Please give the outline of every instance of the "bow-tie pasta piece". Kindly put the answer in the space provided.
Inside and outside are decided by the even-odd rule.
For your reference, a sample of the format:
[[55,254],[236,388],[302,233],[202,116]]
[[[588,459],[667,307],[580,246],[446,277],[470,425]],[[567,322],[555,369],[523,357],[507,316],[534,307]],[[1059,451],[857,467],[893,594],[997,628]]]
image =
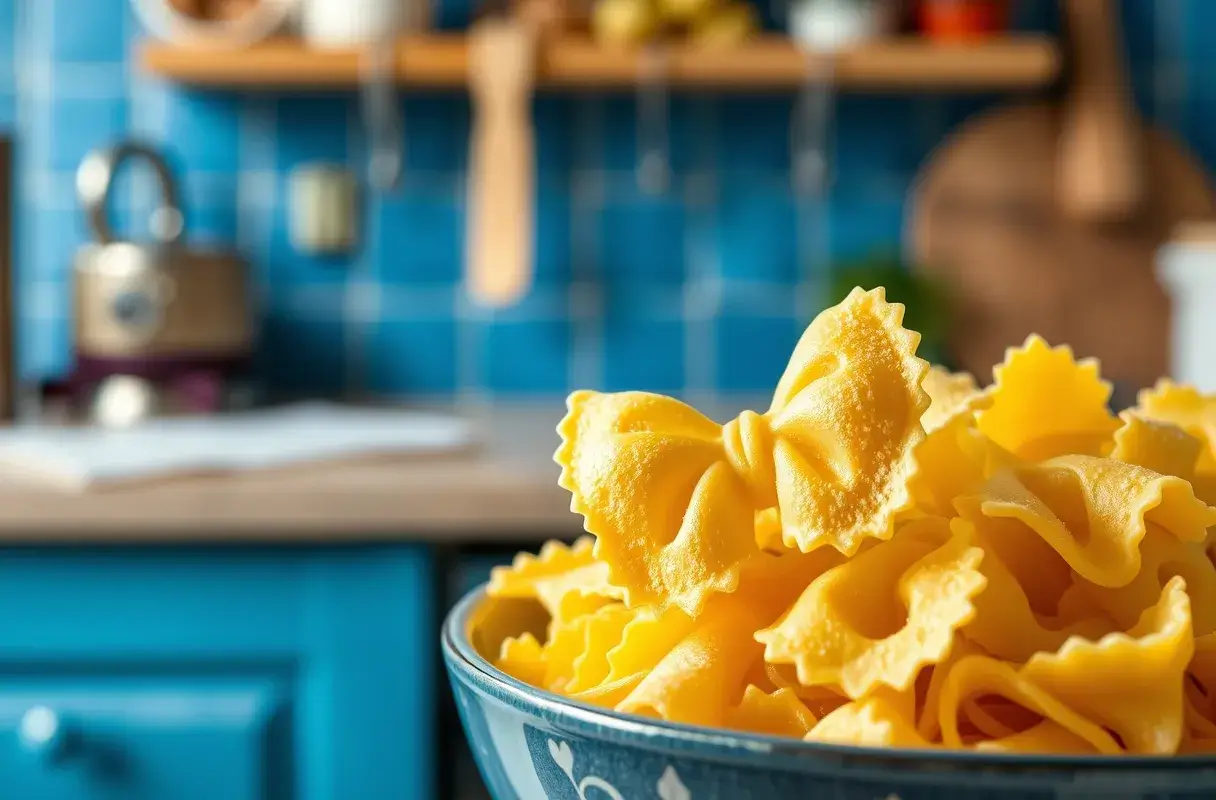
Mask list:
[[728,708],[726,714],[726,727],[735,730],[767,735],[803,738],[815,725],[818,719],[799,699],[795,693],[788,689],[779,689],[769,694],[753,685],[748,684],[738,705]]
[[1028,710],[1038,719],[1054,722],[1088,744],[1098,753],[1111,755],[1120,754],[1122,750],[1111,735],[1098,724],[1080,715],[1021,675],[1008,663],[982,655],[973,655],[961,659],[951,667],[941,693],[939,710],[943,744],[953,749],[966,746],[959,724],[963,703],[971,698],[990,697],[1004,698]]
[[1150,524],[1140,545],[1141,568],[1133,580],[1123,587],[1108,588],[1081,581],[1077,587],[1088,596],[1123,629],[1133,626],[1145,611],[1157,603],[1166,582],[1176,576],[1183,577],[1191,604],[1195,636],[1202,636],[1216,631],[1216,568],[1207,557],[1202,545],[1179,540],[1156,525]]
[[759,551],[754,538],[755,510],[746,485],[728,464],[722,443],[722,427],[675,399],[639,392],[612,394],[577,392],[569,397],[569,411],[559,428],[563,443],[555,458],[562,467],[560,483],[572,493],[572,510],[584,516],[586,529],[596,535],[595,554],[610,566],[610,583],[624,587],[628,605],[675,605],[696,617],[713,592],[730,593],[737,587],[741,564]]
[[1198,472],[1209,473],[1216,471],[1216,395],[1204,395],[1191,386],[1177,384],[1163,379],[1153,388],[1139,392],[1136,412],[1150,419],[1175,424],[1202,441],[1204,446],[1198,464]]
[[736,590],[742,564],[761,551],[756,541],[756,513],[776,509],[785,546],[808,552],[827,544],[850,556],[867,538],[889,539],[897,514],[911,506],[905,482],[915,466],[910,451],[924,435],[918,421],[928,401],[919,384],[928,365],[914,355],[919,336],[901,328],[902,306],[885,303],[883,291],[855,291],[843,303],[820,314],[802,337],[765,416],[747,411],[722,428],[678,400],[640,392],[613,394],[575,392],[559,429],[563,441],[554,458],[562,467],[560,484],[572,492],[572,509],[584,516],[586,530],[596,535],[595,555],[610,566],[609,583],[624,588],[627,605],[675,604],[695,618],[712,595]]
[[1072,455],[1005,471],[988,480],[979,499],[961,499],[958,504],[965,516],[973,515],[976,507],[984,518],[1017,520],[1035,532],[1083,578],[1100,586],[1117,587],[1131,583],[1141,566],[1139,546],[1148,522],[1157,524],[1182,541],[1204,542],[1207,528],[1216,523],[1216,511],[1194,497],[1190,483],[1111,459]]
[[1112,387],[1100,379],[1097,362],[1090,359],[1075,362],[1071,349],[1065,346],[1052,348],[1039,336],[1030,336],[1022,348],[1009,348],[1004,364],[994,369],[994,385],[990,390],[989,406],[976,414],[980,431],[1001,446],[1020,458],[1033,461],[1066,454],[1103,455],[1109,450],[1111,436],[1119,424],[1107,407]]
[[605,680],[614,681],[650,671],[681,641],[694,629],[694,620],[675,606],[660,612],[653,608],[642,608],[623,629],[620,642],[605,656],[610,669]]
[[564,693],[575,673],[575,662],[586,650],[587,629],[590,624],[604,609],[599,610],[564,623],[550,623],[548,635],[543,648],[545,671],[541,686],[556,693]]
[[[1005,563],[1001,550],[993,545],[992,538],[1001,538],[999,533],[994,537],[988,530],[974,532],[974,542],[984,550],[984,556],[980,563],[980,571],[986,579],[986,588],[973,600],[976,615],[963,629],[965,635],[993,656],[1020,663],[1040,651],[1054,651],[1072,635],[1099,636],[1113,629],[1112,623],[1101,614],[1064,615],[1062,599],[1068,596],[1068,588],[1059,593],[1046,593],[1056,601],[1041,606],[1055,605],[1054,614],[1036,611],[1023,586]],[[952,525],[961,529],[973,527],[969,521],[957,518]],[[1015,549],[1018,543],[1015,539],[1011,544]]]
[[592,537],[581,537],[571,547],[556,541],[547,542],[536,556],[525,553],[516,556],[511,566],[493,568],[487,592],[490,597],[528,599],[536,598],[556,623],[563,623],[623,598],[622,590],[608,582],[608,565],[594,558]]
[[1035,655],[1020,671],[1025,678],[1078,713],[1118,733],[1130,753],[1165,754],[1176,752],[1182,736],[1184,716],[1183,679],[1194,650],[1190,606],[1183,579],[1175,577],[1167,584],[1156,607],[1148,610],[1129,632],[1111,634],[1096,642],[1076,638],[1068,641],[1057,653]]
[[[920,336],[902,328],[903,305],[887,303],[882,288],[867,292],[856,289],[839,305],[820,314],[801,338],[775,392],[773,402],[765,417],[773,446],[757,447],[764,436],[742,436],[743,445],[732,449],[753,477],[752,488],[769,500],[758,507],[778,507],[786,545],[808,553],[826,544],[851,557],[866,540],[891,538],[897,517],[913,505],[906,483],[915,470],[912,450],[925,436],[919,421],[929,402],[921,386],[929,364],[915,356]],[[771,493],[769,474],[775,477],[775,493]],[[746,425],[737,429],[746,435]]]
[[882,697],[872,697],[846,704],[825,717],[806,735],[806,740],[859,746],[923,748],[931,746],[917,731],[915,727],[894,703]]
[[673,648],[617,707],[619,711],[660,718],[665,720],[714,727],[724,724],[727,709],[743,690],[745,677],[762,655],[762,648],[750,638],[772,613],[767,609],[759,608],[734,595],[714,600],[698,619],[694,630]]
[[510,598],[488,597],[471,613],[467,629],[468,636],[476,652],[491,662],[498,658],[503,642],[526,633],[538,640],[545,640],[547,627],[551,621],[551,617],[542,605],[534,598]]
[[909,689],[921,668],[940,661],[948,652],[956,630],[974,618],[973,597],[983,589],[985,580],[977,568],[983,553],[961,535],[951,535],[945,520],[931,518],[908,523],[893,540],[876,545],[816,579],[778,622],[755,635],[764,644],[766,662],[795,665],[799,682],[805,685],[839,685],[850,698],[860,699],[882,685],[901,692]]
[[532,634],[525,633],[520,636],[506,639],[502,642],[498,659],[494,663],[497,668],[526,684],[538,686],[543,684],[546,671],[546,662],[542,646]]
[[934,429],[913,449],[918,471],[909,479],[908,488],[914,499],[917,512],[932,516],[954,516],[953,502],[959,496],[976,490],[997,471],[1015,465],[1016,459],[977,430],[973,417],[966,415],[956,415],[941,426]]
[[620,603],[603,608],[590,615],[585,626],[583,651],[575,658],[570,680],[562,690],[567,693],[581,692],[595,688],[608,678],[610,670],[609,653],[621,643],[625,626],[636,617],[636,611],[627,609]]
[[929,433],[945,425],[957,416],[972,417],[975,411],[988,404],[988,397],[978,386],[974,377],[968,373],[952,373],[939,366],[931,366],[921,385],[930,399],[930,404],[921,418],[922,426]]
[[1175,424],[1146,419],[1126,411],[1120,414],[1123,425],[1114,433],[1114,448],[1111,454],[1113,459],[1147,468],[1158,473],[1177,477],[1189,482],[1193,477],[1204,443]]

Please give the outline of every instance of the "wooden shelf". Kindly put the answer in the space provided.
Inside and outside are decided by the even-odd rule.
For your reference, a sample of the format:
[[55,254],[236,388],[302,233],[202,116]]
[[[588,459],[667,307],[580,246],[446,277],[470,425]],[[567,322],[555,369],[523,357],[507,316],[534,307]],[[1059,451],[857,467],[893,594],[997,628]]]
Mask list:
[[[813,76],[828,77],[843,88],[878,90],[968,90],[1036,88],[1052,82],[1059,70],[1059,52],[1053,40],[1037,36],[1008,37],[976,44],[942,45],[911,37],[888,40],[831,56],[805,53],[784,37],[766,36],[735,49],[719,50],[674,45],[667,53],[667,79],[673,86],[728,89],[797,87]],[[143,69],[172,81],[199,86],[252,90],[350,88],[360,81],[362,55],[357,51],[322,51],[310,49],[294,39],[275,39],[241,51],[205,52],[150,42],[141,47]],[[634,86],[647,70],[644,55],[637,51],[607,50],[584,38],[567,38],[543,44],[538,55],[537,82],[540,87],[573,88],[617,88]],[[467,82],[468,56],[465,36],[457,35],[429,35],[403,38],[398,50],[398,77],[400,84],[423,87],[463,87]]]

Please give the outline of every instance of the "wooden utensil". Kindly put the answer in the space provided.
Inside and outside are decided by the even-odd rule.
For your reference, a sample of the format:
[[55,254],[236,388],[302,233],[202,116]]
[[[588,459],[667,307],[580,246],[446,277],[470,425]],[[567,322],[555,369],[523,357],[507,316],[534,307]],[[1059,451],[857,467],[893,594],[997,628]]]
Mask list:
[[1134,213],[1141,199],[1144,179],[1140,139],[1142,126],[1137,118],[1127,84],[1125,67],[1120,56],[1117,9],[1113,0],[1063,0],[1062,8],[1066,15],[1067,28],[1074,44],[1073,82],[1066,105],[1059,149],[1059,189],[1062,206],[1066,212],[1079,218],[1097,221],[1125,219]]
[[[919,271],[941,281],[952,293],[953,309],[947,346],[957,365],[985,380],[1008,346],[1019,344],[1034,331],[1056,344],[1071,343],[1078,356],[1100,357],[1105,376],[1139,387],[1149,384],[1168,371],[1170,302],[1154,276],[1155,251],[1180,221],[1213,217],[1213,190],[1202,167],[1163,132],[1145,129],[1140,148],[1143,200],[1132,214],[1118,224],[1096,223],[1069,214],[1061,201],[1059,164],[1069,115],[1062,108],[1046,103],[1000,108],[967,121],[926,163],[914,185],[905,232],[910,259]],[[1085,51],[1090,38],[1082,35],[1076,43]]]
[[533,253],[534,163],[534,138],[530,114],[537,40],[536,28],[526,23],[508,18],[488,18],[477,23],[470,34],[470,86],[475,108],[472,133],[468,191],[467,274],[468,289],[475,302],[492,306],[505,306],[519,299],[528,289],[531,279]]

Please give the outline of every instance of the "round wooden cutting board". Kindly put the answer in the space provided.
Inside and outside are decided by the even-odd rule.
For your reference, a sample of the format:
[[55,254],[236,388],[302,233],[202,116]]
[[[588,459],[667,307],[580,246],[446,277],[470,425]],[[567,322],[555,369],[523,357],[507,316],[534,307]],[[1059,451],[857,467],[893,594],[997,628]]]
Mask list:
[[1062,135],[1074,121],[1072,107],[1045,103],[1001,108],[970,119],[933,154],[917,178],[909,206],[906,235],[909,257],[918,270],[942,282],[953,302],[948,347],[955,364],[985,381],[1008,347],[1019,344],[1031,333],[1039,333],[1052,344],[1071,344],[1078,357],[1099,357],[1105,377],[1140,388],[1168,373],[1170,303],[1154,275],[1156,251],[1180,222],[1213,217],[1213,192],[1204,169],[1161,131],[1136,129],[1136,201],[1127,214],[1110,220],[1066,210],[1060,180],[1069,170],[1062,165]]

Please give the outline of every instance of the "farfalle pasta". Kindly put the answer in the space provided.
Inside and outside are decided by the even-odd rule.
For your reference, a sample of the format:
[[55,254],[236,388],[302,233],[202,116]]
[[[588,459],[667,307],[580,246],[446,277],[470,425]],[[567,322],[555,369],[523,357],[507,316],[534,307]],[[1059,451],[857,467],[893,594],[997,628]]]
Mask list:
[[902,328],[902,307],[887,302],[883,290],[858,291],[817,317],[799,342],[767,408],[719,425],[679,400],[642,392],[573,394],[559,428],[561,480],[589,535],[569,545],[554,543],[494,571],[483,602],[469,622],[473,646],[511,678],[586,705],[679,723],[819,742],[874,747],[969,749],[992,753],[1079,755],[1216,753],[1216,507],[1216,397],[1164,381],[1140,395],[1138,406],[1114,416],[1098,364],[1032,336],[994,368],[992,385],[927,364],[915,356],[919,336]]

